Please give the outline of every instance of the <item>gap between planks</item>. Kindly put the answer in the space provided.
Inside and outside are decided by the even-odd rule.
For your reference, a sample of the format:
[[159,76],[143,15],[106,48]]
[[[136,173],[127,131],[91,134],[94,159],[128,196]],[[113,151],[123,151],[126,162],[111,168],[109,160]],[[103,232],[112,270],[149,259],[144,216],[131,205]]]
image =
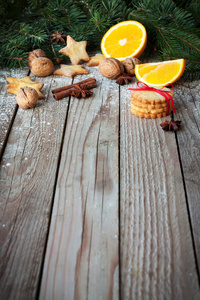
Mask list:
[[199,137],[200,129],[199,131],[200,125],[199,121],[200,111],[199,99],[200,93],[200,80],[187,83],[177,83],[177,87],[175,95],[176,97],[176,106],[177,110],[175,118],[183,120],[183,131],[181,130],[176,135],[176,140],[179,156],[181,169],[185,191],[188,214],[191,229],[191,233],[193,241],[194,251],[199,282],[200,284],[200,237],[199,239],[200,231],[200,220],[199,216],[200,206],[199,202],[200,196],[199,180],[200,154],[200,141]]
[[[55,176],[57,168],[57,162],[59,158],[60,144],[62,140],[63,130],[68,104],[68,97],[58,104],[48,93],[52,80],[52,76],[42,79],[45,84],[43,90],[48,97],[48,101],[43,100],[39,101],[34,109],[30,110],[24,110],[19,108],[8,138],[7,146],[4,152],[1,169],[2,203],[5,207],[5,215],[2,220],[4,234],[2,242],[1,254],[3,255],[2,268],[4,270],[1,282],[3,286],[1,291],[6,299],[34,299],[37,292],[37,285],[40,274],[48,225],[48,214],[50,209],[54,186]],[[65,78],[59,81],[66,84],[69,80]],[[10,283],[7,279],[9,275],[9,281],[12,281],[12,289],[9,288]],[[35,78],[35,81],[41,81],[41,78]],[[5,167],[7,162],[9,162],[9,167]]]
[[[66,114],[63,131],[60,148],[57,167],[55,178],[55,182],[54,185],[52,198],[49,215],[49,221],[47,229],[46,239],[45,242],[43,255],[41,264],[41,268],[36,292],[36,299],[39,299],[40,292],[42,279],[44,267],[45,258],[46,254],[48,240],[51,223],[55,196],[57,183],[60,165],[61,160],[61,156],[63,148],[64,139],[67,125],[67,121],[70,105],[71,100],[71,96],[69,96],[69,100],[67,109]],[[73,83],[73,79],[72,81],[71,85]]]
[[[60,164],[60,160],[62,149],[62,147],[60,148],[59,159],[59,166]],[[65,121],[67,124],[67,121],[68,113],[67,113]],[[63,136],[64,138],[64,134],[63,132],[62,140],[62,144],[63,146],[63,140],[64,140]],[[56,174],[56,182],[57,180],[57,179],[58,175],[57,177],[58,174]],[[119,131],[119,139],[120,137],[120,129]],[[120,217],[120,209],[119,211],[119,219]],[[66,126],[65,125],[64,131],[66,130]],[[120,155],[119,156],[119,164],[120,162]],[[120,182],[120,177],[118,182],[119,184]],[[57,170],[57,173],[59,172],[58,168]],[[55,188],[56,183],[54,186],[54,190]],[[122,275],[119,275],[119,279],[121,276]],[[68,107],[68,112],[69,110],[69,105]],[[180,161],[180,156],[179,158],[179,163]],[[119,229],[120,227],[120,222],[119,224]],[[119,246],[119,251],[120,249],[120,244]],[[120,109],[119,107],[119,111],[120,113]],[[118,163],[118,167],[120,166]],[[53,197],[54,199],[54,195],[53,193]],[[119,200],[119,204],[120,206],[120,202]],[[119,199],[120,201],[120,196]],[[120,152],[118,153],[120,154]],[[120,117],[120,114],[119,115]],[[120,141],[119,142],[120,144]],[[54,191],[55,193],[55,190]],[[52,211],[51,212],[52,214]]]
[[[64,148],[57,186],[56,201],[54,206],[46,257],[40,295],[41,299],[51,299],[53,294],[59,298],[59,294],[70,298],[84,296],[91,298],[95,290],[97,298],[103,295],[106,300],[108,295],[114,294],[116,299],[120,298],[117,292],[119,286],[118,260],[119,254],[118,233],[118,218],[117,214],[119,204],[117,187],[119,183],[117,179],[118,173],[117,159],[118,149],[118,141],[116,145],[119,133],[117,118],[119,111],[117,97],[116,92],[111,96],[112,87],[108,86],[107,92],[99,86],[94,99],[80,100],[75,99],[71,102],[65,136]],[[98,279],[104,285],[103,290],[97,285],[91,283]],[[56,227],[58,230],[56,239],[62,238],[59,244],[54,241]],[[110,260],[105,257],[105,249],[107,249]],[[63,275],[68,279],[63,286]],[[51,255],[53,250],[58,261]],[[74,213],[78,218],[74,224]],[[69,268],[73,271],[69,275]],[[81,242],[81,229],[82,233],[82,245]],[[61,277],[61,282],[57,279]],[[74,283],[69,285],[69,281]],[[80,199],[82,204],[79,206]],[[68,239],[67,245],[65,239]],[[110,215],[107,220],[109,211]]]
[[121,154],[120,149],[121,149],[120,145],[121,141],[120,131],[121,125],[121,112],[120,114],[121,108],[121,103],[120,99],[121,95],[121,90],[119,87],[119,121],[118,140],[118,206],[119,212],[118,216],[119,220],[118,226],[119,238],[118,252],[119,254],[119,300],[123,300],[122,289],[121,285],[122,281],[121,266],[121,258],[120,260],[121,254],[121,206],[120,197],[121,193],[120,186],[120,173],[121,175],[120,168],[121,163],[120,160]]
[[200,275],[198,261],[197,253],[197,249],[195,244],[195,240],[192,223],[191,211],[190,211],[188,198],[187,189],[185,181],[185,179],[182,162],[181,158],[180,149],[178,141],[177,132],[174,132],[176,141],[177,149],[179,160],[181,173],[182,175],[183,185],[185,196],[186,204],[188,215],[188,219],[191,235],[192,243],[194,252],[194,256],[196,268],[197,275],[198,279],[199,287],[200,289]]
[[[13,110],[11,119],[7,125],[7,131],[4,137],[4,139],[2,142],[1,140],[2,144],[2,145],[0,149],[0,163],[8,140],[9,136],[10,133],[16,116],[17,114],[18,109],[19,107],[17,103],[13,104],[15,105],[14,110]],[[29,76],[30,74],[30,70],[27,70],[27,74],[24,74],[24,76]],[[7,93],[8,98],[10,95],[11,97],[11,94],[9,93]],[[6,90],[8,89],[5,86]],[[8,75],[5,77],[9,77]],[[15,72],[14,75],[16,76]],[[11,74],[10,75],[11,77]],[[12,95],[13,96],[13,93]],[[2,127],[2,124],[1,125]]]
[[[125,88],[121,88],[124,92],[121,100],[123,106],[121,110],[123,120],[121,124],[120,132],[123,139],[121,146],[125,145],[127,159],[121,156],[125,168],[127,162],[127,173],[124,170],[120,178],[122,183],[122,192],[126,193],[125,198],[130,199],[121,206],[129,215],[129,221],[125,216],[122,210],[122,248],[125,243],[133,245],[126,249],[122,257],[123,263],[121,264],[123,268],[122,272],[123,296],[127,299],[148,299],[158,297],[157,299],[163,299],[164,291],[168,300],[172,295],[174,300],[179,298],[186,299],[191,292],[196,299],[199,295],[198,286],[198,281],[194,256],[194,250],[191,240],[190,242],[191,234],[188,222],[184,223],[182,218],[187,219],[188,213],[185,201],[183,185],[183,179],[178,164],[180,165],[180,159],[177,155],[177,147],[174,134],[164,133],[160,128],[161,119],[155,120],[143,120],[136,118],[131,118],[126,112],[130,109],[128,104],[130,100],[125,97]],[[131,201],[130,193],[136,190],[135,193],[134,201]],[[145,239],[137,249],[137,244],[143,238]],[[164,197],[161,192],[163,188],[167,189]],[[153,178],[150,179],[151,168],[153,168]],[[166,274],[162,274],[162,268],[166,270]],[[145,192],[145,200],[141,195]],[[140,207],[139,212],[135,201]],[[153,248],[149,251],[150,243]],[[132,221],[132,228],[128,227]],[[138,272],[141,271],[145,278]],[[140,212],[140,218],[136,215]],[[150,221],[150,228],[147,226]],[[161,259],[162,255],[165,263]],[[156,270],[154,264],[158,266]],[[191,272],[188,277],[187,272]],[[190,279],[190,275],[195,277]],[[133,238],[134,233],[137,237]],[[156,130],[155,134],[151,133]],[[149,139],[155,140],[150,142]],[[190,286],[193,285],[194,289]]]

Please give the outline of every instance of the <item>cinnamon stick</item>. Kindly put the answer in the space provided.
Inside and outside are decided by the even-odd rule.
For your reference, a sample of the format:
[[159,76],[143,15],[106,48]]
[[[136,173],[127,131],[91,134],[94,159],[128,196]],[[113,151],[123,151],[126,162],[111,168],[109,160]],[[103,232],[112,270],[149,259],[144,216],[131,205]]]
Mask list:
[[60,92],[54,93],[53,96],[55,100],[59,100],[70,95],[72,94],[70,93],[74,90],[73,86],[72,88],[65,90],[64,90]]
[[92,81],[94,82],[95,81],[96,83],[96,79],[94,78],[88,78],[88,79],[81,81],[77,83],[66,86],[65,86],[58,88],[52,90],[53,95],[55,93],[56,93],[70,89],[73,87],[74,87],[74,85],[86,84]]
[[79,82],[75,84],[70,85],[63,87],[52,90],[53,96],[55,100],[59,100],[70,95],[71,95],[72,91],[75,90],[77,85],[81,88],[88,89],[86,90],[94,88],[97,86],[95,78],[91,78]]

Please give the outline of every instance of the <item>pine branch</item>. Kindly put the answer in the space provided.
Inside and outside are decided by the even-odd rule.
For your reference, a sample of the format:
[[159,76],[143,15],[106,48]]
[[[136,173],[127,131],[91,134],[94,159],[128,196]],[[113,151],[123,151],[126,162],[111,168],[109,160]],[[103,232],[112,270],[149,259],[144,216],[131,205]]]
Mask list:
[[92,50],[96,49],[100,50],[100,43],[103,36],[109,28],[119,22],[130,19],[139,21],[146,27],[147,31],[148,41],[146,49],[143,54],[143,57],[156,51],[160,54],[162,59],[171,59],[182,58],[186,59],[186,73],[192,78],[200,77],[199,63],[200,59],[200,7],[197,0],[161,0],[82,0],[9,0],[0,2],[0,24],[2,29],[0,32],[0,63],[2,67],[21,67],[26,65],[27,61],[28,52],[34,49],[39,48],[43,49],[51,59],[58,62],[62,58],[68,62],[68,57],[64,57],[58,52],[63,46],[51,42],[50,35],[57,31],[63,31],[65,34],[70,35],[77,41],[88,40],[87,48]]
[[[159,52],[163,59],[173,59],[184,58],[186,61],[186,71],[195,74],[195,78],[200,75],[199,69],[198,67],[200,59],[200,41],[199,37],[200,31],[198,27],[195,27],[196,22],[191,13],[178,7],[172,2],[168,0],[161,2],[155,0],[153,1],[138,1],[134,8],[138,8],[129,13],[131,18],[139,21],[146,27],[147,31],[148,40],[151,40],[153,45]],[[196,72],[194,70],[196,64]]]

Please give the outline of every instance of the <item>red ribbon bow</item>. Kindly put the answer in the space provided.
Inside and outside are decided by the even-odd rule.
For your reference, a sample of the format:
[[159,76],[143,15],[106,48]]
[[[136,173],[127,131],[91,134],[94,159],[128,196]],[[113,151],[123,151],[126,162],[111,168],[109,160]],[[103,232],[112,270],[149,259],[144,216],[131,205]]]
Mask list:
[[[166,91],[154,88],[155,87],[150,87],[146,84],[139,81],[137,83],[138,88],[131,88],[127,89],[129,90],[146,91],[154,91],[165,97],[167,104],[167,115],[169,114],[170,104],[170,100],[173,108],[173,112],[175,113],[175,108],[172,96],[170,94],[171,91],[173,91],[173,86],[171,83],[172,89],[170,91]],[[141,84],[145,85],[141,87],[140,84]]]

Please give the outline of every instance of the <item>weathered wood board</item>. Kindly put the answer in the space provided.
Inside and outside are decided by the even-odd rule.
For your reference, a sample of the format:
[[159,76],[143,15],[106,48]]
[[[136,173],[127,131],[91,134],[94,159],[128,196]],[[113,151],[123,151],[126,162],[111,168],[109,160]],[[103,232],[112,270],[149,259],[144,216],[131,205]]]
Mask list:
[[0,70],[0,159],[1,159],[4,147],[14,118],[17,110],[16,96],[13,94],[7,93],[7,86],[8,82],[6,80],[7,77],[14,77],[21,78],[27,76],[29,68],[26,68],[22,70],[21,69],[9,70]]
[[183,175],[185,184],[188,206],[189,211],[190,215],[190,219],[194,240],[194,244],[198,262],[198,267],[200,271],[200,267],[200,197],[200,127],[200,82],[198,81],[188,83],[183,83],[177,86],[177,89],[175,90],[176,104],[177,111],[176,114],[176,118],[182,120],[182,130],[179,131],[177,135],[177,139],[180,153],[180,157],[183,170]]
[[120,241],[121,291],[121,299],[199,299],[200,295],[189,222],[182,177],[176,143],[175,134],[164,132],[159,125],[164,118],[155,120],[138,118],[130,114],[130,93],[126,92],[127,87],[122,87],[120,93],[120,172],[120,233],[121,243]]
[[24,110],[19,108],[12,127],[2,159],[0,172],[1,208],[1,215],[0,219],[1,227],[1,248],[0,252],[1,264],[1,274],[0,287],[2,299],[21,299],[19,300],[35,299],[37,291],[43,259],[50,212],[54,191],[63,133],[68,106],[68,98],[58,102],[54,100],[50,93],[52,87],[57,87],[57,81],[61,85],[69,84],[72,80],[64,78],[57,79],[52,76],[45,78],[35,78],[38,82],[43,81],[45,84],[42,91],[48,100],[40,100],[34,109]]
[[118,147],[119,89],[116,84],[100,76],[96,68],[90,68],[90,76],[97,78],[98,88],[93,89],[95,95],[91,98],[85,99],[71,99],[60,166],[56,188],[55,199],[53,210],[42,283],[40,294],[40,299],[119,299],[119,274],[118,213],[119,192],[118,187]]
[[0,257],[1,261],[0,282],[1,299],[11,300],[44,299],[50,300],[79,299],[171,300],[200,300],[198,263],[200,262],[200,198],[199,169],[200,165],[199,114],[200,82],[176,83],[174,100],[176,108],[176,119],[182,119],[182,128],[176,133],[163,131],[159,125],[165,118],[154,120],[141,119],[130,114],[130,92],[127,87],[136,87],[135,81],[130,86],[119,87],[114,80],[109,80],[101,76],[97,67],[89,69],[90,74],[74,77],[75,82],[92,77],[97,79],[98,87],[94,89],[94,96],[85,99],[66,98],[56,102],[51,95],[51,89],[70,84],[72,79],[62,76],[51,76],[44,78],[31,78],[45,83],[42,91],[47,99],[39,101],[34,109],[24,110],[16,107],[15,95],[7,94],[5,76],[22,77],[27,76],[28,70],[9,72],[0,71],[2,84],[0,92],[1,115],[0,124],[3,129],[0,136],[0,142],[4,149],[0,169]]

